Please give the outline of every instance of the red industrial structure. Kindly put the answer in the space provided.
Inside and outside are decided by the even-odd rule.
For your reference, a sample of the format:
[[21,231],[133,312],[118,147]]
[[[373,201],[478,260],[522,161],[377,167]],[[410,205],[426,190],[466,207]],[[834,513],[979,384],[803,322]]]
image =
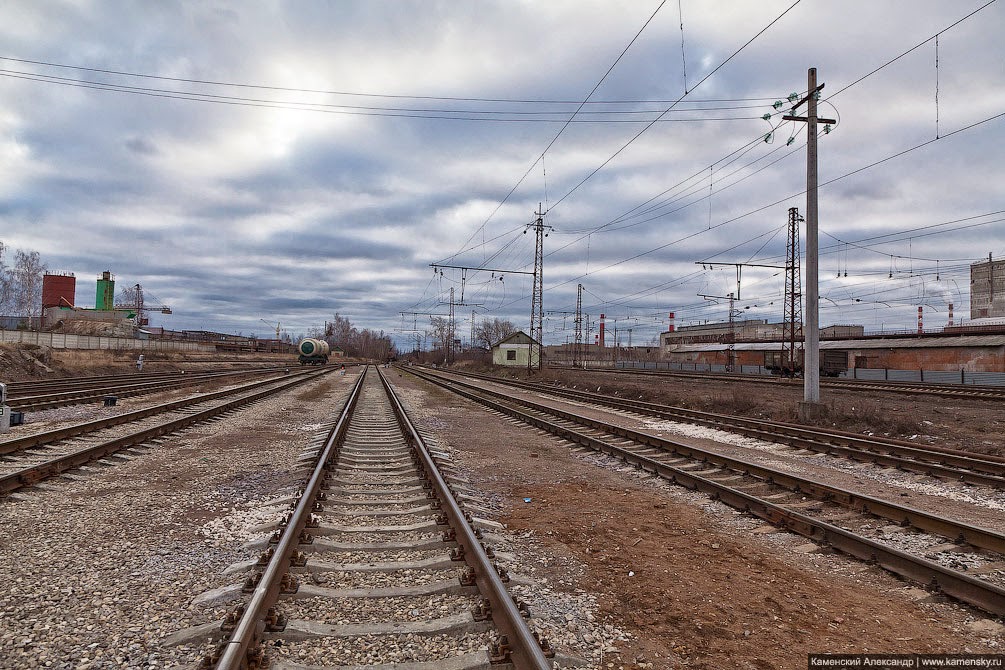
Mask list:
[[47,274],[43,274],[42,293],[42,309],[50,307],[73,307],[75,299],[75,277],[72,273],[60,274]]

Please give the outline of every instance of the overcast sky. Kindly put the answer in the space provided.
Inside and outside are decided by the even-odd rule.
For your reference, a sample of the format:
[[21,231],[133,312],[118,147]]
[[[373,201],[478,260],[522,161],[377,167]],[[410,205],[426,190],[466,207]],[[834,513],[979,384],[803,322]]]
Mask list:
[[[12,0],[0,7],[0,239],[10,247],[38,251],[50,270],[76,274],[78,306],[93,306],[96,275],[111,269],[121,286],[138,283],[175,313],[151,315],[153,326],[269,335],[277,321],[294,336],[340,312],[357,326],[390,331],[404,348],[429,324],[428,313],[445,314],[454,287],[460,333],[466,340],[472,318],[506,318],[528,330],[534,249],[534,232],[523,234],[541,204],[551,231],[544,244],[545,342],[573,341],[577,284],[584,284],[583,312],[617,319],[639,345],[666,328],[668,312],[675,311],[678,325],[729,318],[725,296],[737,286],[734,263],[784,265],[788,208],[805,211],[806,124],[782,121],[789,93],[805,94],[807,68],[816,66],[822,90],[819,114],[839,120],[819,141],[821,324],[860,323],[869,330],[914,328],[920,304],[929,327],[945,323],[950,301],[958,317],[969,318],[969,264],[1005,254],[1005,3],[982,0],[793,1],[510,1],[148,2]],[[736,306],[747,318],[782,320],[783,269],[745,267]],[[492,269],[434,273],[430,263]]]

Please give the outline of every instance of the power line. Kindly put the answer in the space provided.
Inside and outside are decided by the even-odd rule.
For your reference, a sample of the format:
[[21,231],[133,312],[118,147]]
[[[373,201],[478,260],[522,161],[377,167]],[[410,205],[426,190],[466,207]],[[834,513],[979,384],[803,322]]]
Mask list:
[[[354,92],[325,89],[316,89],[196,79],[166,76],[90,67],[45,61],[25,59],[8,56],[0,56],[0,60],[57,68],[172,82],[229,87],[299,93],[348,96],[353,97],[420,100],[452,102],[482,102],[537,105],[544,104],[580,105],[585,104],[579,100],[509,98],[445,96]],[[774,100],[776,96],[759,98],[714,98],[693,100],[688,104],[702,104],[712,102],[761,102]],[[620,105],[670,102],[669,100],[652,99],[648,100],[603,100],[589,101],[585,103],[589,105]]]
[[[647,122],[651,116],[664,113],[660,110],[591,110],[577,112],[579,116],[638,116],[642,118],[598,118],[570,119],[554,116],[565,113],[558,110],[535,111],[423,108],[382,107],[266,99],[131,86],[111,83],[76,79],[4,69],[0,69],[0,76],[16,79],[96,90],[179,100],[245,107],[289,110],[355,116],[428,119],[479,122],[573,124],[634,124]],[[662,122],[698,122],[752,120],[753,116],[700,116],[692,118],[659,119]],[[737,108],[697,108],[679,111],[679,113],[694,113]],[[553,118],[535,118],[548,116]]]
[[484,229],[499,210],[509,199],[524,181],[537,164],[565,131],[576,115],[602,84],[660,10],[665,4],[667,0],[662,0],[658,6],[600,79],[569,118],[569,122],[563,125],[541,153],[532,163],[525,172],[497,205],[481,225],[472,234],[462,247],[467,245],[480,230]]

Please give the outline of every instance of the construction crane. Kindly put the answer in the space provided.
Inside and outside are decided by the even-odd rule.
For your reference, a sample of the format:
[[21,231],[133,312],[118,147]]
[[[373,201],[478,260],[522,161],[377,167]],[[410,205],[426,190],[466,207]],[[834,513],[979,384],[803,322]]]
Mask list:
[[[153,311],[159,312],[163,314],[172,314],[171,308],[161,302],[154,296],[147,293],[147,297],[151,298],[150,302],[157,303],[152,307],[145,298],[143,287],[138,283],[129,289],[124,297],[129,303],[115,304],[115,309],[126,309],[135,310],[135,321],[136,325],[141,327],[149,324],[149,319],[146,314]],[[131,296],[127,295],[130,292],[134,294]]]
[[[276,340],[280,340],[281,327],[281,323],[277,322],[275,326]],[[264,320],[263,318],[259,320],[265,323],[271,327],[273,325],[269,322]]]

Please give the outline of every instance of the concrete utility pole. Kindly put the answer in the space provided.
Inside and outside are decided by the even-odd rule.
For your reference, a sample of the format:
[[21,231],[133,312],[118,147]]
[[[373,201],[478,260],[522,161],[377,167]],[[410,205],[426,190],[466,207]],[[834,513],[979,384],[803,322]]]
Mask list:
[[[816,68],[808,68],[807,95],[791,109],[791,114],[783,116],[784,120],[802,121],[807,123],[807,172],[806,205],[806,285],[804,360],[804,398],[800,413],[806,418],[814,413],[814,409],[806,406],[818,404],[820,399],[819,386],[819,300],[818,269],[817,134],[817,123],[834,124],[837,120],[817,118],[817,97],[825,84],[817,85]],[[795,112],[803,103],[807,103],[807,117],[796,116]]]
[[445,354],[445,364],[449,364],[453,359],[453,353],[455,325],[455,317],[454,288],[451,286],[450,291],[449,316],[448,329],[448,342]]

